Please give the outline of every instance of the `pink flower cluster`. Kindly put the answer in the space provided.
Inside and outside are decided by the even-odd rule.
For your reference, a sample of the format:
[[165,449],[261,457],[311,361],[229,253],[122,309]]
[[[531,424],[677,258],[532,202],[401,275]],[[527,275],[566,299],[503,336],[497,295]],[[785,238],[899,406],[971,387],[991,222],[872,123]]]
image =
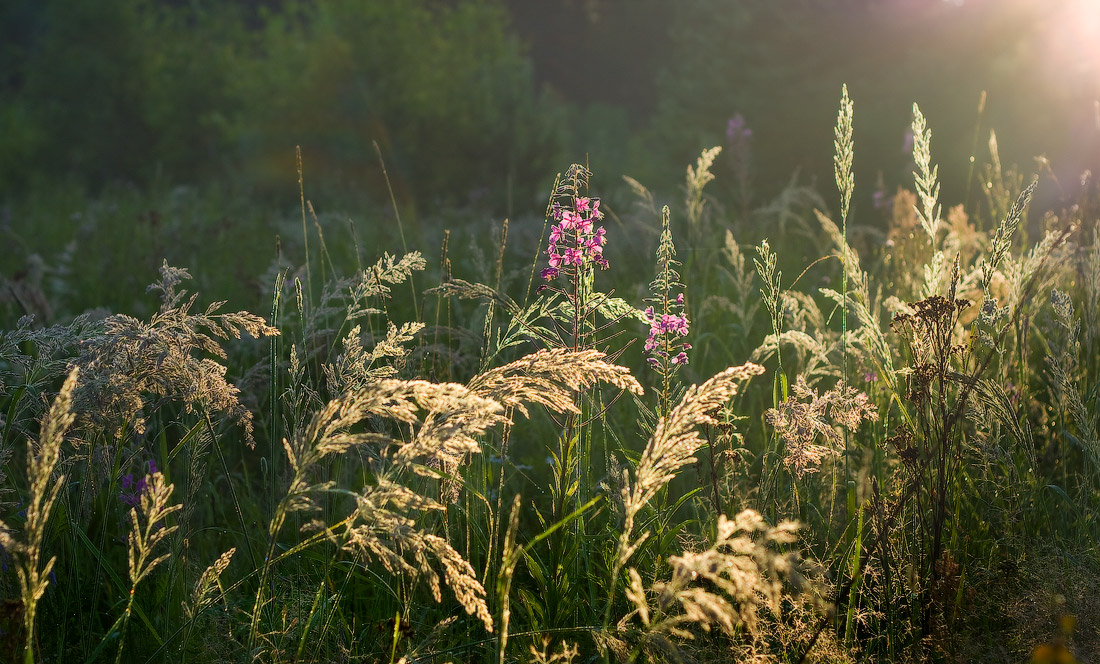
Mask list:
[[552,212],[553,220],[557,222],[551,229],[548,251],[548,266],[539,273],[545,280],[552,280],[560,274],[561,269],[574,265],[578,270],[586,264],[593,263],[606,270],[609,264],[603,255],[603,248],[606,243],[606,230],[594,224],[604,216],[599,210],[601,200],[594,198],[576,197],[574,201],[574,209],[565,208],[559,203],[553,203]]
[[[644,311],[645,316],[650,325],[650,331],[644,347],[647,352],[651,354],[648,360],[650,364],[656,367],[660,365],[661,358],[667,358],[672,365],[687,364],[689,360],[685,351],[692,349],[689,343],[678,344],[673,340],[677,337],[685,337],[689,331],[689,322],[686,315],[680,315],[667,313],[659,315],[655,313],[653,307],[647,307]],[[684,297],[681,292],[674,301],[675,306],[682,309]],[[673,355],[676,350],[680,351]]]

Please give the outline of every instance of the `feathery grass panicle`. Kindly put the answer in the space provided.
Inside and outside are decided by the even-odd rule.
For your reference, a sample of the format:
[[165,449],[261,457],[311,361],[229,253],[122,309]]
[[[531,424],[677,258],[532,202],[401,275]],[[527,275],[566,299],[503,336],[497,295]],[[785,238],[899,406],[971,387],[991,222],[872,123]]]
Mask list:
[[424,270],[427,264],[420,251],[411,251],[398,258],[386,252],[375,264],[363,270],[347,285],[348,291],[347,320],[354,320],[371,313],[381,313],[381,310],[372,307],[370,301],[376,299],[384,301],[391,293],[391,286],[400,284],[412,278],[414,272]]
[[1087,406],[1077,382],[1077,374],[1080,367],[1080,337],[1081,322],[1075,318],[1073,301],[1067,293],[1053,289],[1050,298],[1058,326],[1062,328],[1063,337],[1061,351],[1048,356],[1046,360],[1053,384],[1053,390],[1077,429],[1076,441],[1092,464],[1095,477],[1100,477],[1100,423],[1096,411]]
[[[816,471],[825,457],[837,453],[837,445],[842,443],[841,437],[834,425],[840,425],[854,434],[863,420],[874,421],[878,419],[878,413],[866,394],[842,383],[821,394],[807,384],[804,377],[800,375],[792,387],[792,395],[777,407],[768,410],[765,417],[786,444],[785,464],[799,477]],[[826,447],[815,443],[821,437],[827,442]]]
[[855,181],[852,169],[854,154],[853,129],[853,118],[854,106],[845,84],[842,88],[842,97],[836,125],[834,131],[834,174],[836,184],[841,196],[841,219],[846,221],[848,217]]
[[892,394],[898,394],[897,381],[894,365],[894,352],[884,333],[875,303],[871,298],[869,277],[861,266],[859,256],[844,237],[841,231],[833,221],[819,211],[815,210],[819,223],[843,257],[843,264],[846,272],[849,292],[842,294],[827,288],[821,288],[821,292],[843,306],[846,302],[852,309],[860,326],[856,331],[855,339],[866,351],[877,370],[879,377],[885,380]]
[[74,391],[77,385],[79,370],[73,367],[42,423],[37,451],[29,440],[27,447],[27,465],[29,492],[23,538],[17,540],[4,524],[0,523],[0,548],[14,558],[23,606],[23,619],[26,636],[24,651],[24,663],[29,664],[34,661],[35,634],[34,630],[38,604],[44,594],[49,582],[56,558],[52,556],[42,565],[43,546],[50,516],[59,494],[65,483],[65,475],[54,477],[54,472],[60,459],[62,443],[75,418],[72,409]]
[[128,568],[130,580],[134,588],[158,566],[170,557],[169,553],[162,554],[154,558],[151,557],[158,544],[174,532],[179,526],[167,524],[167,517],[180,510],[182,506],[169,504],[175,486],[166,483],[162,473],[158,472],[152,474],[139,498],[139,505],[130,511],[131,529],[128,535]]
[[[388,321],[386,337],[377,341],[369,353],[363,348],[361,327],[356,324],[342,340],[343,352],[331,363],[326,363],[323,367],[327,385],[334,395],[357,389],[381,379],[398,375],[399,367],[413,351],[405,346],[415,339],[416,335],[424,329],[424,324],[419,322],[404,323],[399,327]],[[380,363],[387,358],[391,363]]]
[[[675,601],[680,604],[687,619],[707,627],[710,623],[718,623],[728,634],[738,625],[753,633],[756,626],[756,611],[761,599],[774,611],[778,612],[783,578],[795,570],[797,555],[793,553],[781,554],[771,550],[768,546],[787,547],[796,543],[798,524],[792,521],[785,521],[774,527],[769,527],[758,513],[746,509],[732,520],[720,514],[714,544],[705,551],[669,558],[674,571],[672,582],[655,588],[660,594],[659,604],[667,605]],[[701,581],[708,582],[723,593],[725,598],[709,590]]]
[[[452,474],[461,458],[481,450],[475,436],[506,420],[499,402],[472,394],[466,385],[384,379],[329,401],[294,438],[283,442],[293,474],[289,487],[277,507],[268,527],[268,552],[260,573],[260,583],[254,600],[248,644],[251,649],[258,639],[266,586],[278,536],[290,513],[319,510],[310,494],[332,492],[346,494],[332,481],[310,484],[310,469],[327,456],[344,454],[350,449],[369,445],[373,454],[374,485],[367,485],[356,495],[357,507],[351,517],[341,521],[342,532],[329,534],[331,527],[322,522],[307,525],[337,539],[343,549],[363,554],[380,563],[391,574],[426,580],[436,602],[442,599],[438,574],[431,562],[442,567],[445,581],[468,612],[476,615],[490,632],[492,621],[485,599],[486,593],[468,562],[445,539],[424,531],[415,517],[427,511],[443,511],[443,505],[396,482],[404,469],[432,477],[436,474],[422,467],[421,462],[443,464],[445,473]],[[407,443],[381,433],[354,431],[355,426],[372,415],[419,428]]]
[[[1037,463],[1033,427],[1028,418],[1018,417],[1014,396],[1009,394],[1004,385],[995,380],[982,378],[974,386],[974,398],[971,406],[973,411],[972,418],[979,434],[978,439],[988,448],[993,448],[998,436],[994,434],[994,427],[999,425],[1002,431],[1006,431],[1017,449],[1022,450],[1028,459],[1028,468],[1035,468]],[[1017,469],[1009,467],[1011,473]]]
[[[294,477],[269,526],[270,549],[290,512],[317,509],[309,494],[337,490],[331,483],[310,484],[308,470],[326,456],[342,454],[354,447],[370,445],[373,455],[374,486],[367,486],[355,496],[359,505],[340,535],[342,548],[376,559],[389,573],[425,580],[436,602],[441,601],[440,573],[461,604],[491,631],[493,622],[486,603],[486,592],[468,563],[446,539],[424,531],[416,516],[445,510],[442,504],[415,492],[397,481],[404,471],[435,478],[442,471],[444,479],[456,476],[464,458],[481,451],[478,438],[493,426],[509,421],[506,410],[528,414],[529,403],[539,404],[559,412],[576,412],[575,391],[601,382],[639,394],[641,387],[627,369],[605,362],[604,354],[594,350],[553,352],[544,350],[502,367],[483,372],[465,385],[414,380],[382,379],[328,402],[293,440],[283,441]],[[371,415],[408,425],[413,431],[406,441],[380,433],[354,431],[356,425]],[[254,634],[257,628],[263,592],[261,587],[254,607]]]
[[649,217],[657,217],[659,213],[653,193],[646,187],[634,178],[624,174],[622,178],[634,195],[636,199],[634,205]]
[[695,166],[687,165],[685,184],[685,208],[689,224],[694,233],[698,233],[701,229],[706,201],[703,194],[704,187],[716,177],[710,172],[714,162],[723,149],[720,145],[704,150],[697,159]]
[[1067,256],[1070,250],[1065,240],[1077,229],[1076,225],[1072,225],[1064,231],[1048,230],[1040,241],[1035,244],[1025,255],[1016,260],[1009,256],[1004,259],[1005,266],[1004,271],[1006,283],[1005,310],[1015,309],[1024,304],[1029,293],[1042,292],[1051,287],[1060,276],[1059,270],[1040,270],[1044,265],[1050,263],[1064,263],[1057,259],[1061,256]]
[[1037,178],[1022,191],[1013,204],[1008,213],[1000,223],[994,236],[991,240],[988,252],[982,261],[981,272],[982,272],[981,285],[988,297],[991,282],[995,271],[1008,254],[1012,244],[1012,239],[1021,222],[1024,218],[1032,195],[1038,184]]
[[220,583],[219,579],[229,565],[236,551],[235,546],[222,554],[209,566],[201,574],[195,584],[189,601],[182,602],[184,614],[188,620],[193,620],[198,614],[215,601],[214,590]]
[[29,395],[50,393],[59,378],[63,381],[71,369],[68,365],[82,341],[99,330],[102,312],[94,311],[81,314],[67,324],[57,324],[47,327],[37,327],[35,315],[22,315],[11,329],[0,330],[0,400],[7,401],[7,407],[0,415],[0,448],[11,445],[21,437],[34,437],[38,435],[36,427],[50,404],[46,400],[30,399]]
[[777,336],[780,332],[781,326],[782,310],[780,306],[782,290],[781,285],[782,272],[777,270],[777,255],[771,248],[769,242],[765,237],[756,248],[757,256],[753,261],[758,275],[763,283],[763,287],[760,291],[763,303],[770,313],[773,331]]
[[412,516],[427,510],[443,511],[442,505],[398,484],[383,479],[375,486],[365,488],[357,498],[358,505],[352,523],[347,527],[342,548],[360,553],[380,563],[390,574],[405,576],[411,580],[425,579],[435,602],[442,602],[440,579],[432,563],[442,566],[444,579],[468,614],[475,615],[490,633],[493,628],[493,620],[485,600],[486,592],[469,563],[442,537],[424,532]]
[[632,618],[637,615],[645,629],[640,637],[643,644],[671,651],[675,660],[682,656],[671,638],[689,640],[695,636],[689,627],[697,626],[708,632],[715,627],[732,636],[739,628],[756,635],[759,608],[766,607],[775,613],[779,612],[784,578],[799,582],[797,553],[783,552],[797,541],[798,524],[787,520],[771,528],[758,513],[747,509],[731,519],[719,514],[715,541],[705,550],[669,557],[673,575],[670,580],[654,584],[651,590],[645,590],[640,576],[634,568],[628,570],[630,584],[626,594],[634,607],[618,624],[619,632],[626,632]]
[[706,442],[696,431],[697,426],[718,423],[712,414],[737,393],[740,384],[754,376],[764,373],[764,368],[751,362],[740,366],[728,368],[701,384],[688,387],[680,401],[668,414],[660,419],[637,464],[633,484],[623,484],[621,489],[624,517],[612,577],[612,590],[617,579],[618,573],[648,535],[644,534],[635,541],[633,532],[637,515],[676,474],[681,468],[695,461],[694,454]]
[[557,650],[551,650],[551,640],[549,636],[543,636],[541,643],[541,648],[537,648],[533,645],[529,646],[529,650],[532,664],[572,664],[581,652],[577,646],[566,641],[562,641]]
[[163,401],[180,401],[189,413],[197,406],[204,412],[219,412],[239,425],[249,446],[254,447],[252,414],[239,400],[239,389],[226,381],[225,352],[220,342],[232,338],[240,339],[242,331],[256,338],[279,335],[278,329],[268,325],[262,317],[245,312],[218,314],[218,310],[225,302],[214,302],[200,314],[190,313],[198,297],[176,287],[190,276],[185,269],[171,267],[165,262],[161,268],[161,278],[148,288],[161,292],[162,306],[148,323],[118,313],[103,320],[102,332],[82,342],[80,355],[71,363],[81,369],[82,380],[74,396],[77,411],[85,429],[118,432],[125,422],[137,433],[144,433],[146,409]]
[[[499,421],[500,406],[488,400],[470,396],[466,386],[450,383],[437,384],[426,381],[404,381],[393,379],[385,379],[330,401],[312,417],[308,426],[292,440],[284,440],[284,446],[296,478],[292,485],[305,481],[305,471],[326,456],[343,454],[353,447],[366,444],[389,444],[394,442],[386,435],[370,432],[351,432],[352,427],[372,415],[391,419],[406,424],[421,424],[420,411],[451,413],[461,405],[472,411],[487,413],[488,422],[479,420],[479,426],[486,427]],[[419,445],[412,450],[406,451],[402,457],[410,460],[431,447]],[[467,437],[460,446],[465,450]]]
[[152,557],[158,545],[178,529],[178,524],[168,525],[168,517],[180,510],[182,506],[169,504],[174,486],[166,483],[162,473],[154,472],[149,478],[138,499],[138,505],[130,510],[131,529],[128,534],[128,571],[131,585],[125,610],[120,618],[119,645],[115,660],[116,664],[121,662],[126,643],[127,629],[132,612],[138,585],[162,563],[170,558],[171,552]]
[[726,228],[724,247],[722,253],[727,265],[721,265],[717,268],[728,278],[730,285],[727,291],[735,294],[735,299],[723,294],[710,295],[703,301],[702,308],[704,312],[714,308],[719,308],[733,315],[739,323],[742,330],[746,331],[750,328],[761,303],[760,299],[754,298],[752,284],[755,274],[748,264],[744,253],[730,230]]
[[[649,536],[649,531],[635,538],[634,531],[638,514],[676,474],[684,466],[695,461],[694,454],[706,442],[695,429],[701,425],[718,424],[713,414],[735,395],[742,383],[764,372],[764,368],[755,364],[747,363],[736,367],[730,367],[699,385],[689,386],[678,404],[666,415],[661,417],[636,466],[633,484],[623,470],[620,491],[623,513],[623,521],[610,576],[611,582],[604,614],[604,627],[609,626],[612,607],[620,574],[628,561]],[[628,597],[640,595],[634,583],[627,590]]]
[[601,382],[635,394],[642,394],[642,387],[626,368],[606,362],[604,353],[596,350],[568,351],[552,351],[543,349],[509,364],[486,371],[471,379],[467,386],[471,393],[496,401],[509,409],[515,409],[526,416],[528,412],[525,403],[537,403],[557,412],[579,412],[574,400],[576,391],[588,389]]
[[935,247],[937,243],[936,237],[940,220],[941,209],[938,201],[940,186],[938,180],[938,166],[931,165],[931,153],[930,149],[931,131],[927,126],[926,121],[917,104],[914,102],[912,127],[913,139],[913,157],[919,172],[914,172],[915,183],[921,206],[916,209],[921,225],[927,234],[931,245]]
[[510,595],[516,568],[523,552],[517,545],[516,539],[519,525],[519,514],[522,500],[520,495],[516,494],[513,499],[501,553],[501,565],[497,579],[497,597],[500,608],[500,624],[498,634],[498,664],[506,664],[507,645],[511,615]]
[[[628,523],[653,496],[684,466],[695,461],[694,454],[705,441],[695,429],[701,424],[718,424],[712,414],[738,392],[739,385],[754,376],[764,373],[764,368],[751,362],[737,367],[731,367],[707,380],[701,385],[688,387],[679,404],[660,420],[654,433],[647,444],[637,465],[634,483],[624,500]],[[625,537],[630,528],[623,528]]]

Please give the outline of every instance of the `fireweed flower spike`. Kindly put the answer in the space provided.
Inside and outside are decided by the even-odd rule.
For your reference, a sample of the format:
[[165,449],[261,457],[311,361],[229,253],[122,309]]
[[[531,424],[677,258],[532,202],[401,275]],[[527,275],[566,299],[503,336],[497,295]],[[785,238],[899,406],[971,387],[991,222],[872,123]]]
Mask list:
[[547,253],[547,266],[539,274],[547,281],[552,281],[562,275],[563,269],[567,272],[566,276],[575,277],[593,265],[607,270],[608,262],[603,255],[603,249],[606,244],[606,229],[595,224],[603,218],[599,199],[576,196],[570,201],[568,196],[564,201],[555,202],[551,207],[551,219],[556,222],[551,228]]
[[670,228],[670,215],[667,205],[662,212],[662,231],[656,255],[656,275],[650,286],[650,296],[645,301],[650,304],[644,311],[644,317],[651,327],[644,348],[648,355],[647,361],[662,377],[660,412],[667,412],[671,389],[671,379],[681,366],[687,364],[689,359],[686,351],[691,350],[691,345],[683,341],[689,331],[689,321],[685,311],[684,285],[679,281],[680,276],[677,270],[680,264],[675,258],[675,248]]

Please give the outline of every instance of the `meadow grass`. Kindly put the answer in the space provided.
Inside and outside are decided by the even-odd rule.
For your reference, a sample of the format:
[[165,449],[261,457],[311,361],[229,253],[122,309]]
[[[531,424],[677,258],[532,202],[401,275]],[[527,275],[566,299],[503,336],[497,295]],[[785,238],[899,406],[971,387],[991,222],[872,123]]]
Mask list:
[[[1028,208],[1038,183],[1001,165],[992,140],[983,195],[943,211],[930,129],[914,105],[914,192],[903,189],[861,224],[854,213],[857,108],[844,88],[835,133],[836,195],[793,183],[774,201],[730,212],[710,192],[720,148],[707,149],[687,171],[678,204],[627,177],[624,196],[598,197],[600,180],[577,163],[556,178],[545,208],[513,221],[405,227],[395,199],[363,219],[316,211],[302,179],[298,209],[270,213],[200,190],[110,191],[93,200],[63,189],[54,200],[28,198],[16,211],[34,222],[5,229],[25,251],[5,258],[0,292],[0,593],[0,655],[7,661],[485,662],[682,661],[1086,661],[1100,653],[1096,506],[1100,484],[1100,191],[1090,178],[1063,208],[1040,215]],[[142,302],[134,280],[154,281]]]

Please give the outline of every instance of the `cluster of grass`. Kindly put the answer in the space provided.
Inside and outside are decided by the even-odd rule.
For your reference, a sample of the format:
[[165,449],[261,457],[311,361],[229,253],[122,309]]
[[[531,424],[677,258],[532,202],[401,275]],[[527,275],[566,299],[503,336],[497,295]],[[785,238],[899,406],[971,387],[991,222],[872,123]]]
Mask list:
[[[1028,215],[1035,183],[1000,165],[992,142],[978,204],[942,209],[928,126],[914,105],[914,193],[900,188],[882,208],[886,229],[849,220],[854,191],[854,107],[845,89],[835,132],[836,195],[792,185],[768,205],[729,214],[706,193],[720,149],[706,150],[687,171],[681,205],[658,207],[658,196],[633,179],[631,206],[600,201],[589,169],[575,164],[556,179],[543,219],[440,234],[406,228],[393,210],[393,233],[367,233],[345,217],[316,215],[303,193],[296,244],[282,248],[267,268],[249,265],[240,246],[219,261],[216,237],[193,248],[205,272],[225,262],[254,276],[268,299],[262,315],[234,311],[187,290],[190,273],[167,263],[143,265],[162,234],[121,234],[108,268],[79,247],[0,283],[0,311],[11,319],[0,335],[0,593],[0,657],[6,661],[363,661],[367,662],[774,661],[1065,661],[1096,654],[1096,509],[1100,479],[1100,230],[1096,184],[1087,179],[1065,210]],[[94,310],[49,326],[40,324],[92,276],[155,271],[148,316]],[[193,198],[176,215],[202,219],[207,205]],[[440,248],[436,260],[409,248],[409,239]],[[112,214],[90,206],[87,220]]]

